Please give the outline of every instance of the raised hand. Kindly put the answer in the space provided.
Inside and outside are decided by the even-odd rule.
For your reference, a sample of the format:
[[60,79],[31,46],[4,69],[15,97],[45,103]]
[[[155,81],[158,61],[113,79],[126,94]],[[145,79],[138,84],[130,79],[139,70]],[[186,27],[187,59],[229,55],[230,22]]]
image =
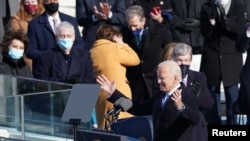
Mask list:
[[119,44],[124,44],[123,39],[123,37],[121,36],[116,36],[116,35],[113,37],[113,41]]
[[103,13],[99,11],[98,11],[96,6],[92,7],[94,8],[94,13],[95,17],[99,20],[107,20],[107,16]]
[[181,109],[183,105],[182,98],[182,93],[181,95],[182,91],[183,90],[178,90],[178,89],[172,94],[171,98],[174,102],[174,106],[175,105],[177,109]]
[[96,77],[98,78],[96,79],[97,83],[101,86],[101,88],[105,91],[110,95],[115,91],[116,87],[116,82],[114,79],[113,82],[110,82],[106,76],[102,74]]
[[150,17],[154,20],[160,23],[162,23],[163,19],[161,12],[161,10],[157,11],[155,10],[154,12],[150,12]]
[[102,12],[107,18],[110,13],[111,11],[111,5],[109,5],[109,4],[104,2],[100,2],[101,13]]

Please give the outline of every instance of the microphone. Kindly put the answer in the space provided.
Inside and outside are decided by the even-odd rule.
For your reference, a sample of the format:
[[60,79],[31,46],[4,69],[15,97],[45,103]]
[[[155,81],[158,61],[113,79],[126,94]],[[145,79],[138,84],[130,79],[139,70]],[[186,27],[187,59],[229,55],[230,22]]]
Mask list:
[[114,107],[114,111],[112,115],[114,117],[118,116],[121,111],[125,112],[133,106],[131,105],[133,105],[131,100],[123,97],[122,98],[121,96],[120,101],[118,101],[119,99],[117,101],[117,104],[115,101]]
[[112,109],[108,110],[106,114],[105,113],[105,118],[106,118],[112,115],[113,117],[118,115],[121,111],[125,112],[126,111],[132,107],[132,101],[123,97],[119,98],[119,99],[115,101],[114,106]]

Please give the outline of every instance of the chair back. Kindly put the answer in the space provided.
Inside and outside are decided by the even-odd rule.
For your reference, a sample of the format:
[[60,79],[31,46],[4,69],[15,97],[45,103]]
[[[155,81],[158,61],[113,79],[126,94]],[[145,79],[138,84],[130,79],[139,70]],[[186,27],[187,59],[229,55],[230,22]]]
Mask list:
[[128,118],[117,122],[112,124],[111,125],[111,129],[113,133],[120,135],[130,136],[131,137],[142,140],[143,141],[153,141],[153,131],[152,116],[136,116],[134,117]]

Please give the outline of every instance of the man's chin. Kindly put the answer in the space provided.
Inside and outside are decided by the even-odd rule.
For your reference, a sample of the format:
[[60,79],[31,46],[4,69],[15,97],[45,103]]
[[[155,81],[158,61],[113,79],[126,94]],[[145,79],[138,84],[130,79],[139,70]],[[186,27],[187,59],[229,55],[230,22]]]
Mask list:
[[166,89],[162,86],[160,86],[160,90],[164,92],[165,90]]

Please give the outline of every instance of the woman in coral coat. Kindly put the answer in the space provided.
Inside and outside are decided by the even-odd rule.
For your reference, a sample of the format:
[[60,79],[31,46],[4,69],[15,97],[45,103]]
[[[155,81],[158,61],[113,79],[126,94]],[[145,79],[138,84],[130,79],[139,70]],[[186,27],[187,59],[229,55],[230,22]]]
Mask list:
[[[140,61],[137,55],[128,45],[124,43],[121,35],[118,29],[110,25],[103,25],[98,28],[97,34],[97,39],[94,44],[90,51],[93,64],[94,71],[96,76],[103,74],[111,81],[115,80],[117,84],[117,89],[123,93],[130,98],[132,97],[131,90],[128,84],[128,81],[126,77],[126,67],[130,66],[134,66],[138,65]],[[96,105],[96,110],[98,126],[100,128],[107,128],[109,123],[105,120],[104,116],[108,109],[113,108],[113,104],[109,103],[106,99],[107,99],[107,94],[101,89]],[[121,112],[119,115],[119,119],[124,118],[131,117],[132,115],[126,112]]]

